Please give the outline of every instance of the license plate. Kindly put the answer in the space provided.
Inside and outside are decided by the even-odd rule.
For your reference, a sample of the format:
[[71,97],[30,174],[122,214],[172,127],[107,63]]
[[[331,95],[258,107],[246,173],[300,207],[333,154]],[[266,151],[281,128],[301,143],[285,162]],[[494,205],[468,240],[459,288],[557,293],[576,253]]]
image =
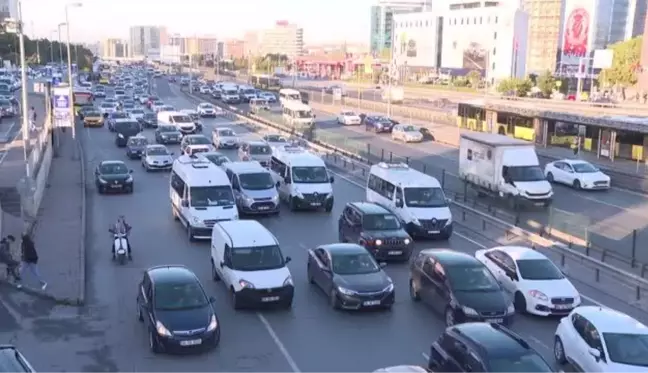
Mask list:
[[533,204],[536,206],[544,206],[544,203],[542,202],[537,202]]
[[321,206],[321,203],[315,202],[314,202],[309,205],[313,206]]
[[563,310],[572,308],[572,306],[570,305],[555,305],[555,309],[559,310]]
[[426,233],[431,234],[438,234],[441,232],[439,231],[429,231]]
[[199,345],[203,342],[202,341],[201,339],[197,339],[193,340],[188,340],[180,341],[180,345],[183,346],[192,346]]
[[120,185],[111,185],[112,188],[119,188],[122,186]]
[[372,301],[367,301],[363,302],[363,305],[366,306],[373,306],[380,305],[380,300],[370,300]]
[[503,323],[504,320],[502,318],[498,318],[496,319],[488,319],[487,322],[500,324]]
[[402,251],[390,251],[389,250],[388,255],[401,255],[402,253]]
[[274,302],[279,300],[279,296],[274,296],[270,297],[265,297],[261,298],[261,301],[264,302]]
[[258,210],[268,210],[269,208],[270,207],[263,206],[262,207],[258,207]]

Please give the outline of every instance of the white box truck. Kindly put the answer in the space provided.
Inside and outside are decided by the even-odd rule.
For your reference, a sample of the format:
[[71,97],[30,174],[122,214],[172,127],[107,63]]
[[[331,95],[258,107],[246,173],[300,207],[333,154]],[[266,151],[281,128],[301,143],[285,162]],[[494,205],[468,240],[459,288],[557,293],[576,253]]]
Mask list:
[[387,101],[391,100],[391,102],[397,104],[402,104],[404,101],[404,97],[405,93],[402,86],[392,86],[390,87],[385,87],[382,92],[382,100]]
[[511,207],[515,208],[522,205],[549,206],[552,200],[553,192],[551,185],[546,179],[536,154],[534,144],[529,142],[502,135],[489,133],[463,133],[460,138],[459,167],[460,178],[476,189],[481,196],[486,194],[501,198],[506,199]]

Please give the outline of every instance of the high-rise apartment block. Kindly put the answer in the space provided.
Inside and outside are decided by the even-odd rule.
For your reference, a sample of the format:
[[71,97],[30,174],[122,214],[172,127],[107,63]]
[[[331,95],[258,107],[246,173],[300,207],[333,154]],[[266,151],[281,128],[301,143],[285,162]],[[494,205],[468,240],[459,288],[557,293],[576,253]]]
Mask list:
[[128,44],[124,40],[111,38],[104,40],[101,44],[101,56],[105,58],[119,58],[130,57],[131,55]]
[[370,38],[369,43],[371,52],[375,54],[379,54],[386,50],[391,50],[393,39],[393,19],[394,15],[427,11],[431,10],[432,0],[380,0],[377,5],[372,6],[370,12]]
[[276,54],[280,54],[285,55],[291,58],[302,56],[304,52],[303,29],[295,24],[291,24],[286,21],[278,21],[273,28],[262,30],[259,34],[259,55]]
[[161,45],[163,45],[162,41],[167,38],[166,28],[155,26],[134,26],[130,28],[129,38],[131,49],[131,55],[134,57],[142,57],[147,55],[149,50],[160,50]]

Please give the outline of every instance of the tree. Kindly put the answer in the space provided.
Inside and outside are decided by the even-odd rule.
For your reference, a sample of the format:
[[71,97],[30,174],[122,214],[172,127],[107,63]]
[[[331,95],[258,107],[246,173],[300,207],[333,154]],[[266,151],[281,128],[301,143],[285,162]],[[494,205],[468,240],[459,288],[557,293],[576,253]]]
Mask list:
[[625,87],[634,85],[637,81],[636,71],[640,61],[640,57],[642,41],[642,37],[636,37],[626,41],[615,43],[608,48],[612,50],[613,56],[612,66],[609,69],[605,69],[601,72],[599,80],[610,85],[619,85]]
[[[52,56],[56,62],[62,60],[66,63],[67,59],[67,45],[64,43],[60,43],[46,39],[32,40],[26,36],[24,37],[25,51],[25,59],[28,64],[44,64],[52,61]],[[18,35],[9,33],[0,34],[0,57],[4,60],[8,60],[17,65],[20,63],[19,52],[19,42]],[[70,44],[72,63],[78,63],[79,69],[91,69],[94,58],[93,53],[81,45]],[[76,50],[79,56],[74,55]]]
[[533,86],[533,84],[530,79],[511,78],[500,81],[497,87],[497,91],[500,93],[522,97],[526,96]]
[[543,73],[537,76],[535,80],[536,81],[536,85],[540,90],[545,97],[550,97],[553,92],[556,86],[556,80],[551,71],[548,70]]
[[480,72],[475,70],[471,70],[466,76],[467,80],[471,87],[475,89],[479,88],[479,84],[482,78],[482,76]]

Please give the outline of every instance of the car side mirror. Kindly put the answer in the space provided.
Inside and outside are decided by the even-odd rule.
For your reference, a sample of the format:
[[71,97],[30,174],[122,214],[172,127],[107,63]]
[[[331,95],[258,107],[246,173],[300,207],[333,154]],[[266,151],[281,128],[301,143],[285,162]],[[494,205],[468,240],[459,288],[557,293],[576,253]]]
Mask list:
[[385,262],[380,262],[379,265],[381,268],[385,268],[387,265],[387,263]]
[[403,201],[400,199],[399,199],[395,201],[395,206],[398,208],[402,208],[404,205]]
[[290,256],[286,256],[288,257],[285,257],[285,264],[286,264],[292,261],[292,258]]
[[599,350],[595,348],[589,348],[588,353],[592,356],[598,361],[601,359],[601,354],[600,350]]
[[452,203],[452,199],[448,197],[446,197],[445,200],[447,204],[448,204]]
[[132,174],[133,172],[132,168],[130,171],[129,169],[129,174]]
[[173,156],[175,153],[173,152],[168,153]]
[[181,201],[181,205],[184,207],[188,207],[189,206],[188,204],[188,200],[184,199]]
[[95,175],[99,175],[99,171],[95,169],[94,172]]
[[334,176],[330,176],[329,181],[330,179],[330,183],[334,183]]

